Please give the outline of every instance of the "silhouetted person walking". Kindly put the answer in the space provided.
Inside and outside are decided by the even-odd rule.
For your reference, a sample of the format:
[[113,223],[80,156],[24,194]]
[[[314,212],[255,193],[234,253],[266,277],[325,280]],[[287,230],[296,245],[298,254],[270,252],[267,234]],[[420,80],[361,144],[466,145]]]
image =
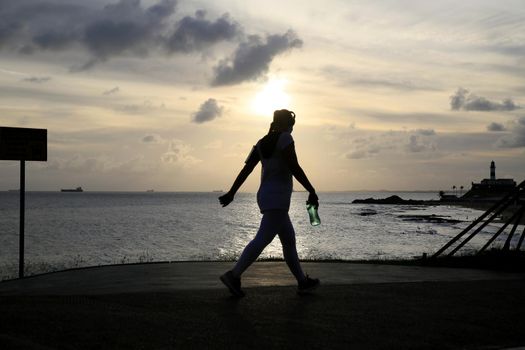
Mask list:
[[288,266],[298,283],[298,293],[308,292],[316,288],[320,283],[319,279],[313,279],[303,273],[298,257],[296,248],[295,231],[288,215],[293,183],[292,176],[296,178],[309,193],[308,202],[318,207],[318,196],[298,162],[293,139],[291,135],[295,121],[295,114],[290,111],[284,109],[275,111],[268,134],[258,141],[245,161],[245,165],[238,175],[229,192],[218,198],[223,207],[232,202],[237,191],[260,161],[262,165],[261,183],[257,195],[257,203],[263,215],[259,229],[254,239],[247,245],[233,269],[223,274],[220,278],[233,295],[240,297],[244,296],[241,286],[241,275],[257,258],[266,246],[272,241],[276,234],[279,236],[283,249],[283,255]]

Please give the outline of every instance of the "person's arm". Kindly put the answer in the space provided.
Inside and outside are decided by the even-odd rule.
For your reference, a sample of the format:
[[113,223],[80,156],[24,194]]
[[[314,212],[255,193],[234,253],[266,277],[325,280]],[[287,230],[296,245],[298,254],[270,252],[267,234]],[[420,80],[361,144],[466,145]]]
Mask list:
[[232,202],[236,193],[251,173],[259,161],[259,157],[250,157],[244,166],[239,173],[232,186],[230,190],[225,194],[219,198],[220,204],[224,207]]
[[318,197],[313,186],[311,184],[305,173],[299,164],[295,149],[294,143],[292,143],[283,149],[282,153],[284,159],[291,171],[293,175],[309,193],[308,202],[318,207]]

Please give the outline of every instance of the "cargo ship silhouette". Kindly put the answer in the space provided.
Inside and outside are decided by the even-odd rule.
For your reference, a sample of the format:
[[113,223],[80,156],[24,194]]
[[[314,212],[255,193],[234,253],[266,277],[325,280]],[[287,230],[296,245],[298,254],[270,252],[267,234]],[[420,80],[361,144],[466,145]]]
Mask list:
[[61,192],[83,192],[83,191],[82,187],[78,187],[74,189],[61,189]]

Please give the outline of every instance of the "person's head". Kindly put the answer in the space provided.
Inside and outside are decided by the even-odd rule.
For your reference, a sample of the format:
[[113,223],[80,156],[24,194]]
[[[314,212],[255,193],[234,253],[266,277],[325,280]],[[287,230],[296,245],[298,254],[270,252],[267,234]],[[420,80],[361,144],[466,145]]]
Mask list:
[[285,131],[292,132],[295,121],[295,113],[291,111],[284,109],[274,111],[273,117],[273,121],[270,127],[270,132],[281,132]]

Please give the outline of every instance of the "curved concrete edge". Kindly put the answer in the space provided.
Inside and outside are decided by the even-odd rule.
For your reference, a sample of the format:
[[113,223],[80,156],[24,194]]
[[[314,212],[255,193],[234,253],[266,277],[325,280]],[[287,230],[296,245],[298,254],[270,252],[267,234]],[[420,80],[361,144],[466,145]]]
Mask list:
[[[0,295],[91,295],[150,292],[168,292],[176,290],[195,290],[224,288],[218,277],[233,266],[233,262],[179,262],[175,263],[162,263],[107,266],[70,270],[15,280],[0,282]],[[519,279],[525,278],[525,273],[507,272],[454,268],[350,263],[342,262],[302,262],[303,270],[311,276],[320,278],[322,284],[335,284],[342,285],[353,284],[464,281]],[[242,280],[243,288],[271,286],[295,286],[296,282],[284,262],[256,262],[245,273]]]

